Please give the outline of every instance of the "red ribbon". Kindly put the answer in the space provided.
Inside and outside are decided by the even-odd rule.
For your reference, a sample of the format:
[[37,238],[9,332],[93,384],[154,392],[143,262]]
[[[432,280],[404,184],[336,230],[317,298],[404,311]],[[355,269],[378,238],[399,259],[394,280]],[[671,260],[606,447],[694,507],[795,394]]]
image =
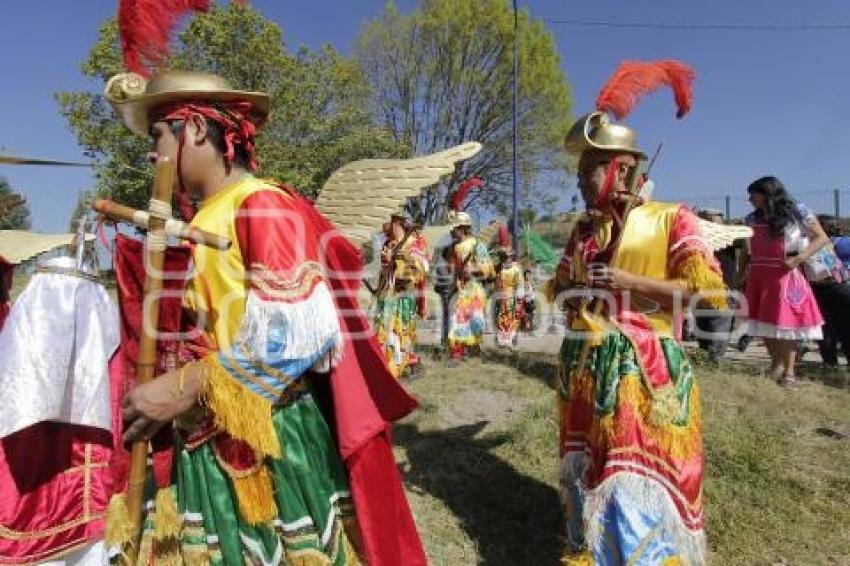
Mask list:
[[194,114],[203,116],[219,124],[223,130],[225,148],[225,160],[228,165],[232,165],[235,155],[235,146],[241,146],[248,156],[248,169],[253,172],[257,169],[254,144],[257,131],[256,126],[249,118],[249,114],[253,107],[251,103],[246,101],[236,101],[213,105],[207,104],[175,103],[160,110],[154,118],[154,121],[162,120],[166,121],[187,120]]

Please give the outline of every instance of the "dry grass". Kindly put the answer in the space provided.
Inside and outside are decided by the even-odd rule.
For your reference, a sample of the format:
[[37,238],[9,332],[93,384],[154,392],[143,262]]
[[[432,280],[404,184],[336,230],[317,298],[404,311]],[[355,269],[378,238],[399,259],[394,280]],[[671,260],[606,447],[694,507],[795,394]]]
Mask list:
[[[427,359],[427,374],[410,385],[422,400],[422,409],[396,427],[397,453],[423,540],[433,565],[491,564],[532,565],[556,564],[561,549],[560,518],[556,488],[556,429],[553,394],[548,385],[555,359],[541,354],[492,354],[484,360],[455,368]],[[811,384],[796,392],[786,392],[746,368],[700,369],[705,412],[707,528],[713,564],[850,564],[850,389]]]

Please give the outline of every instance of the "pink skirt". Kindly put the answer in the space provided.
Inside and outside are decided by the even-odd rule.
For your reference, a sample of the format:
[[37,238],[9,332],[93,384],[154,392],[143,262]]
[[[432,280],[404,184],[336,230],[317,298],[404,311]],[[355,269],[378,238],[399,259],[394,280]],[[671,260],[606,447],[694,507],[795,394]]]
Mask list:
[[769,265],[754,263],[751,267],[745,291],[746,304],[742,306],[741,317],[748,319],[750,335],[770,338],[793,339],[822,339],[821,327],[823,320],[811,288],[799,269],[789,270],[782,265]]

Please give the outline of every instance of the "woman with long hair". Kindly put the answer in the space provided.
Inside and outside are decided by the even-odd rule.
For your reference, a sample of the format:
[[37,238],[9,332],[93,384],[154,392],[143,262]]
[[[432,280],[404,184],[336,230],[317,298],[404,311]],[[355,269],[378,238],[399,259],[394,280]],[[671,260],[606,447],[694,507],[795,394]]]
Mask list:
[[771,358],[771,375],[786,387],[794,387],[797,383],[794,370],[799,340],[821,340],[823,319],[812,291],[800,266],[829,241],[815,216],[806,206],[794,200],[779,179],[770,175],[756,180],[748,186],[749,200],[755,210],[746,217],[746,223],[755,230],[749,245],[750,258],[747,267],[745,294],[748,308],[742,313],[749,321],[749,334],[763,338]]

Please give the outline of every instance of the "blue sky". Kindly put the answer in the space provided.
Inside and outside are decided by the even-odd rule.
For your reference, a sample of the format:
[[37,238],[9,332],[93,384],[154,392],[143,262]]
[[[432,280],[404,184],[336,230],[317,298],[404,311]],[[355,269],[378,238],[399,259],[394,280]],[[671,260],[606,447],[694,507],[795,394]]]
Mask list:
[[[639,131],[642,145],[650,151],[663,139],[664,150],[654,170],[658,199],[679,200],[722,208],[725,193],[733,196],[733,215],[746,212],[745,186],[759,175],[774,174],[783,179],[791,190],[818,211],[831,212],[834,187],[842,190],[842,213],[850,213],[850,184],[846,167],[850,133],[846,125],[850,108],[850,29],[801,31],[634,29],[585,27],[550,23],[574,94],[577,115],[591,109],[598,90],[622,59],[680,58],[694,66],[698,73],[693,113],[683,121],[675,121],[672,98],[667,92],[650,97],[636,109],[627,122]],[[4,53],[4,78],[0,96],[0,150],[11,153],[77,160],[83,155],[52,101],[54,91],[102,88],[83,79],[78,67],[95,40],[98,26],[115,11],[116,0],[57,1],[5,2],[0,20],[0,52]],[[582,0],[529,0],[520,2],[537,18],[661,24],[812,25],[850,25],[850,5],[844,0],[717,0],[713,2]],[[379,12],[384,0],[253,0],[254,7],[281,25],[287,46],[332,44],[347,54],[362,23]],[[88,170],[0,166],[0,173],[29,198],[34,230],[64,231],[79,192],[92,186],[91,174]],[[396,2],[404,11],[416,3],[410,0]]]

